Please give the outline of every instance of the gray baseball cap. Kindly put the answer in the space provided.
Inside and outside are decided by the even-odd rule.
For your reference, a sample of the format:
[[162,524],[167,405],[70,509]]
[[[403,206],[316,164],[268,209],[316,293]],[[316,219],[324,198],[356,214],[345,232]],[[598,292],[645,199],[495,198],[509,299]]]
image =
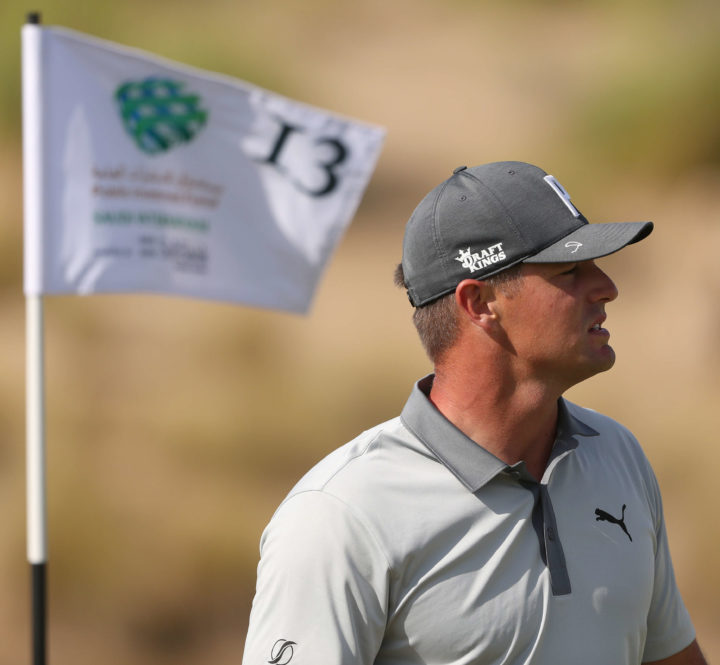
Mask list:
[[539,168],[528,163],[508,161],[455,169],[452,176],[429,192],[416,208],[406,226],[403,247],[402,267],[410,301],[416,307],[424,305],[454,290],[459,282],[467,278],[482,280],[518,263],[555,263],[584,261],[611,254],[648,236],[654,227],[652,222],[589,223],[571,201],[569,195],[556,179]]

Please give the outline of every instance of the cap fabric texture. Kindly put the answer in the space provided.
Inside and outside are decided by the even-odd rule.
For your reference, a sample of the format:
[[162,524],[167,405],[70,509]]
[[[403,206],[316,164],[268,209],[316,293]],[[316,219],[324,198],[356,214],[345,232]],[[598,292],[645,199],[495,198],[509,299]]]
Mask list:
[[533,263],[575,262],[593,259],[613,253],[648,236],[654,227],[652,222],[623,222],[591,224],[572,203],[568,194],[556,179],[536,166],[521,162],[497,162],[469,168],[457,167],[450,178],[433,189],[418,205],[407,224],[404,237],[402,267],[410,301],[416,307],[426,304],[454,290],[459,282],[467,278],[482,280],[520,262]]

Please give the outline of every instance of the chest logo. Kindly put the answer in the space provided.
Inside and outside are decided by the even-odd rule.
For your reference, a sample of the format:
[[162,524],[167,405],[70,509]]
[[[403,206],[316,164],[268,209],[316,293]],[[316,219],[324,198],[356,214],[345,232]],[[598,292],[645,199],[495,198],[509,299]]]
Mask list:
[[599,508],[595,508],[596,521],[606,521],[618,525],[623,530],[632,543],[632,538],[626,526],[624,519],[626,509],[626,505],[623,503],[621,517],[617,518],[605,511]]

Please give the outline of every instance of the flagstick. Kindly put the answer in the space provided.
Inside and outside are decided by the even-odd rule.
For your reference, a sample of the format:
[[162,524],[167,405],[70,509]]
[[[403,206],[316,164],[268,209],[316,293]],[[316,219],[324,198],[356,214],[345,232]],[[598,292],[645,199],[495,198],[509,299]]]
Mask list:
[[46,661],[46,562],[47,558],[46,527],[46,473],[44,379],[43,305],[41,296],[27,296],[26,303],[27,364],[26,368],[27,378],[27,521],[28,559],[31,566],[32,582],[32,615],[33,665],[44,665]]
[[31,567],[32,591],[32,644],[34,665],[46,665],[46,564],[47,558],[45,416],[44,391],[44,346],[43,307],[38,275],[42,265],[40,244],[44,205],[42,113],[44,107],[41,92],[40,17],[39,13],[30,13],[23,31],[22,47],[23,65],[23,146],[26,315],[26,388],[27,524],[27,556]]

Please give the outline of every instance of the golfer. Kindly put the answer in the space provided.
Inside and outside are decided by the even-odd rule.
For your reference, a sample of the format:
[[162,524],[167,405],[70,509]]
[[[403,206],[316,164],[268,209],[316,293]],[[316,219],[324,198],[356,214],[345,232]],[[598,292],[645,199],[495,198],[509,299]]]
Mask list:
[[637,441],[626,428],[605,416],[568,402],[562,396],[570,387],[614,366],[606,306],[618,297],[617,287],[594,260],[648,237],[652,222],[589,224],[556,178],[527,163],[506,162],[459,168],[421,201],[407,224],[397,280],[407,291],[419,336],[434,365],[434,373],[417,382],[400,416],[368,430],[324,459],[301,480],[276,511],[262,537],[257,583],[243,665],[446,665],[634,665],[650,662],[672,665],[705,665],[691,621],[676,586],[657,481]]

